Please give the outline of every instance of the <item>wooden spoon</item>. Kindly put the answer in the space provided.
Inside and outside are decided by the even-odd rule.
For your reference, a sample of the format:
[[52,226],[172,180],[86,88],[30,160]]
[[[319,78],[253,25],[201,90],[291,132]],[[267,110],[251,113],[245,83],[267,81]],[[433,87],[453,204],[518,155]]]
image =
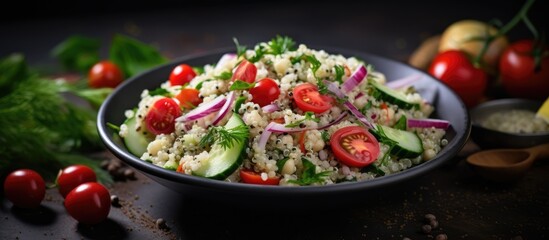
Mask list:
[[549,158],[549,143],[538,145],[530,148],[522,149],[497,149],[482,151],[471,155],[467,158],[467,162],[473,166],[478,173],[486,179],[498,182],[509,182],[517,180],[524,175],[531,166],[534,161],[538,159]]

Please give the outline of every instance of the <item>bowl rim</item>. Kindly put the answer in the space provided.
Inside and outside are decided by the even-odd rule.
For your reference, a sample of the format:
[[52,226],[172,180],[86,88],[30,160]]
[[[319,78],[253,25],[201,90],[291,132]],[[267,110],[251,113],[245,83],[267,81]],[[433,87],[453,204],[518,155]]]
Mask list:
[[[489,111],[495,108],[517,104],[526,104],[530,106],[534,106],[538,105],[540,106],[544,103],[536,100],[521,98],[503,98],[501,99],[496,99],[487,101],[480,104],[470,110],[471,124],[474,132],[475,127],[484,131],[491,132],[495,134],[499,134],[503,137],[540,137],[549,135],[549,132],[523,133],[514,133],[504,132],[484,127],[480,122],[476,121],[476,116],[480,115],[485,111]],[[512,109],[518,109],[517,107]]]
[[185,55],[163,64],[142,72],[126,80],[109,95],[99,109],[97,117],[97,126],[100,137],[109,151],[125,163],[151,177],[159,177],[166,180],[182,184],[225,192],[239,191],[240,193],[257,194],[267,196],[313,196],[321,194],[337,194],[377,189],[383,187],[391,186],[423,175],[443,165],[456,156],[466,143],[471,133],[471,117],[463,102],[455,92],[446,84],[429,75],[425,71],[399,61],[373,54],[360,51],[334,47],[315,48],[338,54],[347,55],[351,53],[386,62],[417,71],[433,81],[437,81],[440,85],[455,96],[464,114],[465,128],[463,132],[456,131],[455,139],[443,148],[440,153],[448,154],[445,159],[438,159],[443,155],[438,155],[433,159],[400,172],[363,181],[347,182],[317,186],[274,186],[239,183],[204,178],[180,173],[163,168],[142,160],[125,150],[118,147],[116,142],[112,139],[110,130],[105,121],[107,107],[117,93],[142,76],[173,64],[211,55],[219,55],[229,52],[234,52],[234,47],[229,48],[219,48],[204,52]]

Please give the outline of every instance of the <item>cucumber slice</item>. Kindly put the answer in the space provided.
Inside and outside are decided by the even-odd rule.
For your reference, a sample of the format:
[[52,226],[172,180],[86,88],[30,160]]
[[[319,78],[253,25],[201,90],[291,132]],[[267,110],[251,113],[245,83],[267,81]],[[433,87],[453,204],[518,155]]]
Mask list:
[[[419,138],[415,132],[411,132],[400,130],[382,125],[378,125],[381,129],[387,138],[396,142],[396,145],[392,149],[390,153],[399,157],[404,158],[413,158],[418,156],[422,154],[424,150],[421,139]],[[376,137],[380,138],[379,132],[374,133]]]
[[127,135],[123,138],[125,145],[130,152],[136,156],[141,157],[147,150],[147,146],[152,140],[152,138],[146,135],[144,132],[136,131],[135,127],[136,123],[136,119],[137,118],[133,117],[128,119],[124,122],[128,129]]
[[[193,171],[193,175],[214,179],[223,180],[233,173],[242,164],[245,153],[245,149],[248,142],[248,137],[244,141],[240,142],[234,143],[232,147],[225,149],[220,145],[216,143],[211,147],[209,154],[209,158],[202,161],[200,166],[197,170]],[[230,129],[240,125],[244,125],[244,123],[238,114],[233,113],[231,117],[225,126],[226,129]]]
[[401,92],[395,90],[374,81],[369,81],[370,85],[372,85],[374,90],[372,96],[377,99],[385,101],[398,106],[404,109],[413,109],[411,108],[419,109],[420,105],[417,103],[409,102],[406,98],[405,94]]

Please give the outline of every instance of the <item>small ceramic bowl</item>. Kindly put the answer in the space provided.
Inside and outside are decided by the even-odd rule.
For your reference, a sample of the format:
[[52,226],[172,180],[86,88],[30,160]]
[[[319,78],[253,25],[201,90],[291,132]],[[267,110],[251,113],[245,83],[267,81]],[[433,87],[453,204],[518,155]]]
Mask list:
[[483,149],[496,148],[526,148],[549,142],[549,132],[537,133],[508,133],[486,128],[481,125],[482,121],[493,113],[515,109],[530,110],[528,111],[536,112],[542,104],[542,102],[524,99],[501,99],[497,100],[489,101],[479,105],[470,111],[472,126],[472,131],[471,136],[473,141]]

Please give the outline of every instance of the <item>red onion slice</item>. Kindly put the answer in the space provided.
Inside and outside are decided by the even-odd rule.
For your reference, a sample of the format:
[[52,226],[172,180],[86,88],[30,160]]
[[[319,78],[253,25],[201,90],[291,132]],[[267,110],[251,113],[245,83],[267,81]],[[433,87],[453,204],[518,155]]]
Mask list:
[[374,128],[374,127],[364,115],[351,103],[347,101],[345,101],[344,104],[345,107],[349,109],[354,116],[368,128]]
[[268,130],[268,129],[272,128],[272,124],[278,124],[274,122],[270,122],[266,127],[265,129],[261,135],[258,143],[258,147],[263,150],[264,150],[267,142],[269,138],[272,133],[272,132]]
[[347,118],[347,112],[344,112],[341,114],[334,120],[328,124],[317,128],[317,130],[322,130],[327,128],[338,123],[344,119],[346,116]]
[[276,111],[280,109],[278,105],[276,104],[268,104],[270,105],[266,105],[262,107],[263,112],[267,113],[271,113]]
[[224,104],[214,118],[214,120],[212,123],[212,124],[217,126],[217,125],[225,116],[228,113],[231,106],[235,99],[235,95],[233,91],[231,91],[226,98],[226,100]]
[[390,88],[395,89],[397,89],[409,86],[418,81],[422,78],[422,76],[418,74],[414,74],[399,79],[388,82],[385,85]]
[[176,121],[180,122],[191,121],[199,119],[204,117],[212,113],[217,111],[222,108],[226,100],[225,96],[222,95],[209,102],[201,104],[196,108],[192,110],[186,114],[182,116],[177,118]]
[[407,126],[410,128],[430,128],[432,127],[442,129],[446,129],[450,126],[450,122],[445,120],[439,119],[407,119]]
[[363,65],[359,65],[359,66],[355,71],[342,85],[342,89],[343,93],[347,93],[349,92],[359,85],[365,78],[367,74],[367,70],[365,66]]

